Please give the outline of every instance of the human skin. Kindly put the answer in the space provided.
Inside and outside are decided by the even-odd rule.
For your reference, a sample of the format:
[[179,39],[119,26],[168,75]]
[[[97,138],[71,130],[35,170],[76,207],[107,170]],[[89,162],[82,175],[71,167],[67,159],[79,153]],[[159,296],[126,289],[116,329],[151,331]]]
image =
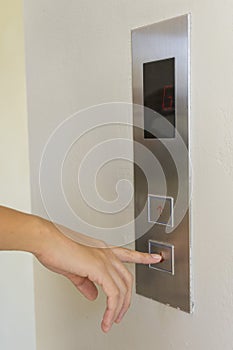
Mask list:
[[55,224],[38,216],[23,213],[6,207],[0,206],[0,250],[5,250],[26,251],[31,253],[47,268],[52,271],[67,277],[84,296],[90,300],[96,300],[98,293],[96,285],[100,286],[106,295],[107,302],[101,325],[103,331],[108,332],[111,328],[113,323],[119,323],[130,306],[133,282],[133,276],[122,263],[126,262],[146,264],[157,263],[161,260],[161,255],[143,253],[119,247],[109,247],[103,242],[73,231],[67,228]]

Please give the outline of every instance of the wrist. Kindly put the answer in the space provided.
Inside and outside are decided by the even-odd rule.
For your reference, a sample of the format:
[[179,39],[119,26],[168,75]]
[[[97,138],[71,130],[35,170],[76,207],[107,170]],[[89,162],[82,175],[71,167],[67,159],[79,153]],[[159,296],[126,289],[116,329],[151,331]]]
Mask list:
[[40,217],[35,216],[34,219],[33,225],[34,227],[31,242],[29,242],[30,248],[30,252],[36,256],[43,255],[45,251],[47,251],[49,247],[51,247],[52,242],[54,242],[54,238],[59,235],[57,232],[56,228],[53,223],[47,220]]

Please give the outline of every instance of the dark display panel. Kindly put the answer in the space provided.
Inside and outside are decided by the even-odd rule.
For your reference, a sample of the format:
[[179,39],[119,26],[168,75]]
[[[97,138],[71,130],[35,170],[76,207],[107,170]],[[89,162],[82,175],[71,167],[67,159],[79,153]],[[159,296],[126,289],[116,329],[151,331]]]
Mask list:
[[144,138],[175,138],[175,58],[168,59],[150,62],[143,64],[143,87],[144,107],[148,107],[144,109]]

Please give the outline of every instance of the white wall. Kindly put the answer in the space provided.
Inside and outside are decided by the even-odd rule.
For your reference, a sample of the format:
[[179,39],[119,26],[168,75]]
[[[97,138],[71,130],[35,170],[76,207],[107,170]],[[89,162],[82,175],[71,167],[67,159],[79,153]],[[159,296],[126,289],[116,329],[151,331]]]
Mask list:
[[[1,124],[0,129],[0,191],[1,205],[12,207],[24,211],[30,212],[30,183],[29,172],[28,137],[26,99],[23,20],[23,5],[21,0],[1,0],[0,23],[0,117]],[[12,252],[0,252],[0,349],[5,350],[17,349],[22,350],[35,350],[35,325],[34,302],[33,265],[32,256],[26,253]]]
[[38,184],[38,166],[43,146],[53,129],[64,119],[81,108],[109,101],[131,101],[130,29],[188,12],[192,13],[191,69],[192,77],[192,129],[193,197],[193,242],[195,311],[192,316],[134,294],[131,309],[122,324],[116,327],[107,336],[101,333],[99,325],[105,301],[102,295],[95,304],[87,302],[76,292],[70,284],[60,277],[49,273],[37,265],[35,270],[37,339],[38,350],[90,349],[123,350],[133,349],[140,350],[146,347],[168,350],[189,349],[231,350],[233,346],[233,281],[232,274],[233,252],[232,218],[233,200],[233,120],[231,116],[233,111],[232,93],[233,79],[232,15],[233,7],[232,1],[204,0],[147,0],[105,1],[25,0],[27,75],[29,103],[30,135],[33,211],[46,215],[40,200]]

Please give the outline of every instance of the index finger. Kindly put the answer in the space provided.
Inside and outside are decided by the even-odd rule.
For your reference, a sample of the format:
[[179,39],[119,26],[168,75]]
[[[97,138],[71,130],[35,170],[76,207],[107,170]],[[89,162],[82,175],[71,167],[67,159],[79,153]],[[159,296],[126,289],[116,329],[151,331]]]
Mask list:
[[145,264],[153,264],[158,263],[162,260],[162,256],[158,254],[153,254],[145,253],[125,248],[115,247],[117,248],[112,248],[113,253],[117,256],[117,258],[121,260],[123,262],[127,262]]

